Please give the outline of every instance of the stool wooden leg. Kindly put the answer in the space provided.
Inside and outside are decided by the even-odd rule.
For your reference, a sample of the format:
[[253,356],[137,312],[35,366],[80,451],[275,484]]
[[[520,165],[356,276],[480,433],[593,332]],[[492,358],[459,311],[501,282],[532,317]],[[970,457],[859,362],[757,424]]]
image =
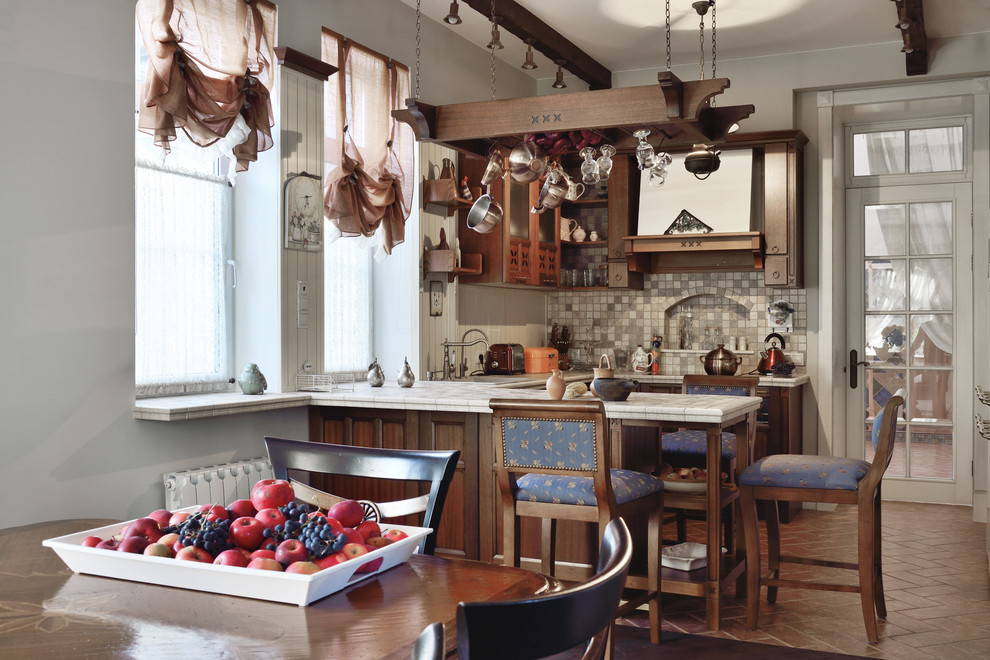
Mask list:
[[503,506],[503,565],[506,566],[514,567],[519,565],[520,534],[520,520],[511,507]]
[[874,501],[874,511],[875,509],[873,536],[874,540],[873,554],[874,560],[874,600],[877,616],[882,619],[886,619],[887,615],[883,584],[882,557],[882,532],[880,487],[878,486],[877,492]]
[[875,577],[874,555],[875,535],[875,502],[871,500],[859,502],[858,550],[859,582],[862,610],[868,639],[872,644],[879,641],[877,626],[874,595]]
[[557,520],[553,518],[541,518],[541,570],[544,575],[555,576],[555,545]]
[[653,593],[653,597],[649,602],[650,637],[652,644],[659,644],[661,639],[660,608],[661,591],[660,586],[660,562],[662,543],[662,524],[663,510],[662,505],[650,512],[648,527],[648,553],[647,560],[648,590]]
[[759,531],[756,506],[752,491],[744,486],[740,491],[739,507],[740,506],[744,537],[746,572],[747,626],[751,629],[756,629],[758,625],[761,565]]
[[[764,500],[763,504],[767,531],[768,547],[768,577],[780,579],[780,528],[778,503],[774,500]],[[775,603],[777,595],[777,586],[767,586],[767,601],[770,605]]]

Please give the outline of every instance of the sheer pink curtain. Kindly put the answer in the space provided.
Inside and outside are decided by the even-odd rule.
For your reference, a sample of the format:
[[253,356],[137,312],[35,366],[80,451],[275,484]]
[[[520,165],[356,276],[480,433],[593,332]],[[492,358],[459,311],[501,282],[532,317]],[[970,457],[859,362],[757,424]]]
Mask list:
[[232,149],[240,172],[257,159],[257,153],[273,147],[271,131],[274,119],[269,95],[273,84],[274,42],[277,6],[265,0],[138,0],[136,9],[138,25],[149,57],[149,69],[142,90],[138,126],[141,131],[153,135],[156,144],[167,151],[179,127],[196,145],[209,146],[236,129],[246,134],[245,140]]
[[404,224],[411,208],[414,147],[411,128],[392,119],[390,111],[404,106],[404,100],[409,94],[409,70],[406,66],[325,28],[323,32],[323,60],[339,68],[337,76],[328,84],[325,96],[325,154],[327,178],[326,201],[327,218],[342,236],[372,236],[381,228],[382,247],[386,253],[404,240]]

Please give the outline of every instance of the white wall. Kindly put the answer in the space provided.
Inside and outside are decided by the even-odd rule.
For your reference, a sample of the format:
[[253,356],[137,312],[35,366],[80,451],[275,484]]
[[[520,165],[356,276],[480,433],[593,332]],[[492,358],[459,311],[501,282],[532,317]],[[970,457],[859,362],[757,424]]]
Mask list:
[[[176,423],[134,421],[134,242],[133,213],[134,1],[7,0],[0,37],[0,87],[5,91],[0,116],[5,135],[0,153],[0,291],[2,364],[0,500],[19,503],[0,512],[0,528],[44,520],[77,517],[135,517],[160,506],[164,501],[163,472],[263,454],[263,434],[306,437],[308,419],[303,409]],[[319,57],[321,24],[415,66],[414,10],[394,0],[301,0],[280,2],[278,43]],[[422,98],[437,103],[488,98],[486,53],[460,39],[438,38],[439,25],[423,24]],[[532,94],[528,77],[499,69],[500,88],[514,95]],[[252,301],[256,313],[278,318],[277,286],[258,283],[268,300]],[[264,170],[278,176],[277,157],[267,151],[239,187]],[[252,338],[266,355],[278,355],[278,339]],[[276,202],[246,198],[239,191],[237,203],[261,203],[277,216]],[[269,257],[258,278],[274,265]]]

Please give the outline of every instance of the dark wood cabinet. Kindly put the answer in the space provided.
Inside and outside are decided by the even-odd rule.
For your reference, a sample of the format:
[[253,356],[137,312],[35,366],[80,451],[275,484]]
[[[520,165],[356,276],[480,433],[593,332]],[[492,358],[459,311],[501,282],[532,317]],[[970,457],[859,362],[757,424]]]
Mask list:
[[797,135],[793,139],[766,143],[763,148],[764,170],[764,237],[765,241],[764,276],[766,286],[783,287],[803,287],[803,141]]
[[[440,526],[436,554],[476,560],[479,556],[478,457],[477,453],[478,415],[469,413],[332,407],[312,407],[311,412],[311,441],[379,448],[458,450],[462,453],[447,496]],[[389,482],[363,478],[313,475],[310,483],[315,487],[338,496],[376,501],[388,501],[413,497],[428,492],[428,484],[421,485]],[[421,521],[416,517],[392,520],[397,524],[419,525]]]

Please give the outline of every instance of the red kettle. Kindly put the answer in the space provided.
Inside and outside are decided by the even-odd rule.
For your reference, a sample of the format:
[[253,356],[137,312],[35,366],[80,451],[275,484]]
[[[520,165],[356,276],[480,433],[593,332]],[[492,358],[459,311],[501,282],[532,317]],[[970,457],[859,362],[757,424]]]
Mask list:
[[[784,339],[779,333],[770,333],[764,340],[766,350],[760,353],[761,359],[757,367],[757,371],[762,374],[771,374],[775,366],[785,364],[787,361],[782,349],[785,347]],[[777,346],[776,341],[779,341],[780,347]]]

